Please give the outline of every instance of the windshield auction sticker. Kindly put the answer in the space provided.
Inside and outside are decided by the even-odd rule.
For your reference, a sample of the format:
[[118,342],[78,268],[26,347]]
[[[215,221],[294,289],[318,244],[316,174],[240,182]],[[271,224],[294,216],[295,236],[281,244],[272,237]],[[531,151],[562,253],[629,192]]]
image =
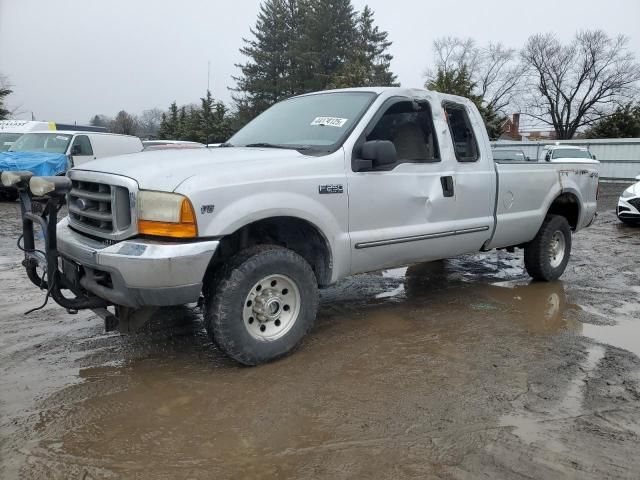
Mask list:
[[334,117],[316,117],[311,123],[312,126],[327,126],[339,128],[343,127],[348,120],[349,119]]

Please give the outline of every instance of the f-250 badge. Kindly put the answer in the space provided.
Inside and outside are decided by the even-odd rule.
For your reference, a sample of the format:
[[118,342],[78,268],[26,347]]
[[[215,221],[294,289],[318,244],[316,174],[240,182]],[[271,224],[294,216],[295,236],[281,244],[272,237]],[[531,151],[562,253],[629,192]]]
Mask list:
[[341,184],[331,184],[327,185],[319,185],[319,193],[322,194],[340,194],[344,193],[343,185]]

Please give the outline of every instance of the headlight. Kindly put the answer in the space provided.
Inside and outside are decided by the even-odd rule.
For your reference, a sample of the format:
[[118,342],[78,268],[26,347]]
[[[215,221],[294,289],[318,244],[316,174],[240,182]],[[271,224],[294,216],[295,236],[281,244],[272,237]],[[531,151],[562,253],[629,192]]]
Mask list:
[[33,174],[28,171],[3,171],[0,177],[2,184],[6,187],[10,187],[15,186],[22,181],[28,181]]
[[158,236],[182,238],[192,238],[197,236],[197,229],[195,213],[191,202],[184,196],[173,193],[146,191],[140,191],[138,195],[138,231],[142,234]]
[[32,194],[40,197],[48,194],[52,194],[52,196],[62,196],[69,192],[71,188],[71,180],[66,177],[55,176],[53,177],[36,177],[31,178],[29,182],[29,186]]
[[621,196],[623,198],[629,198],[635,196],[633,189],[633,187],[630,187],[624,191],[623,192]]

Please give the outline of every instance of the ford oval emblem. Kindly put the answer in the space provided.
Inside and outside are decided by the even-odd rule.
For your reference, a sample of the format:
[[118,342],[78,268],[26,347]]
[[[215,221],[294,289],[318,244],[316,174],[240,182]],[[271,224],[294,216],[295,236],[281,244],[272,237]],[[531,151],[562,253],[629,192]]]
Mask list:
[[83,211],[87,209],[88,207],[87,201],[84,199],[80,198],[78,199],[77,199],[75,203],[78,208]]

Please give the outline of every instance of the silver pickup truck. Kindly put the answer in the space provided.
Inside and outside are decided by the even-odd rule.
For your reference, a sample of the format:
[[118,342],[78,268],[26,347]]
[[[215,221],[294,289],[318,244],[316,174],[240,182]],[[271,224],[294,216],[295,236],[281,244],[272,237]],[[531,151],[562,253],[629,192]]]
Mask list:
[[[221,349],[239,362],[252,365],[278,358],[292,351],[312,327],[318,308],[318,290],[352,274],[495,249],[523,248],[525,268],[534,279],[549,281],[559,278],[568,263],[573,233],[589,225],[595,218],[598,183],[598,161],[561,163],[494,161],[482,118],[473,103],[464,98],[415,89],[391,88],[359,88],[306,94],[275,104],[218,148],[140,153],[94,161],[71,170],[65,178],[6,175],[4,181],[22,186],[25,264],[30,279],[61,305],[71,311],[89,307],[105,318],[108,328],[126,329],[145,320],[151,308],[202,301],[206,329]],[[46,233],[45,251],[37,251],[33,238],[33,224],[38,222]],[[66,196],[69,215],[57,223],[56,212]],[[43,214],[34,213],[37,202],[44,203]]]

